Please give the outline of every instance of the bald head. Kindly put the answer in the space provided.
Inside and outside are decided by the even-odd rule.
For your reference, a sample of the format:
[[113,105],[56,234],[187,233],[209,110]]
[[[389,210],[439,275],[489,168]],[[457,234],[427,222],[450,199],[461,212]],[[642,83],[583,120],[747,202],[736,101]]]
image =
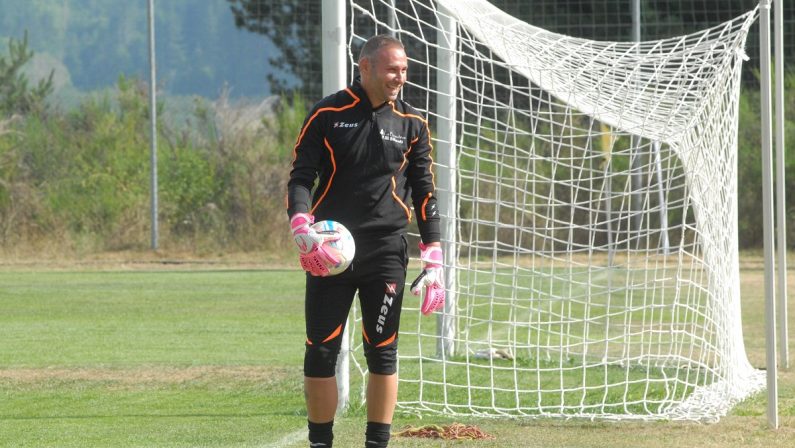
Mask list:
[[359,55],[359,61],[366,59],[371,61],[376,57],[382,49],[387,49],[395,47],[405,51],[403,44],[395,38],[389,35],[381,34],[382,35],[377,35],[368,39],[362,48]]

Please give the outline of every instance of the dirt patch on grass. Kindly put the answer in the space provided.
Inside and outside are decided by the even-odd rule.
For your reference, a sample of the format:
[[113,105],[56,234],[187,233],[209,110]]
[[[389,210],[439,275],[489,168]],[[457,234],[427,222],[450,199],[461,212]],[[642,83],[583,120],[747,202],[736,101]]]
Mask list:
[[[78,255],[45,248],[10,250],[0,247],[0,270],[15,271],[46,270],[147,270],[189,269],[194,270],[215,269],[299,269],[295,256],[291,250],[278,252],[239,252],[198,254],[194,252],[174,250],[125,250]],[[595,252],[587,255],[577,254],[560,254],[553,257],[524,257],[517,260],[510,258],[503,260],[508,266],[515,264],[527,268],[534,265],[539,268],[555,266],[606,266],[608,259],[607,252]],[[679,256],[676,252],[669,256],[632,254],[619,251],[614,254],[613,263],[625,267],[646,268],[667,263],[676,264]],[[740,268],[751,270],[764,269],[764,258],[760,250],[748,250],[740,253]],[[795,271],[795,251],[787,253],[789,272]],[[483,266],[491,266],[492,261],[482,261]],[[412,268],[417,268],[416,260],[412,258]],[[473,260],[469,263],[474,266],[481,264]]]
[[36,383],[56,381],[72,381],[113,382],[123,384],[136,384],[155,383],[178,384],[191,382],[216,381],[271,383],[283,381],[301,374],[295,369],[280,367],[254,366],[208,366],[174,367],[148,366],[126,369],[114,368],[20,368],[0,369],[0,381],[5,381],[21,383]]
[[94,253],[81,256],[64,256],[56,251],[32,252],[18,252],[10,253],[0,248],[0,271],[33,271],[37,270],[50,271],[137,270],[210,270],[227,269],[231,270],[250,269],[299,269],[297,262],[290,252],[276,254],[255,252],[247,253],[228,253],[210,254],[202,256],[187,252],[169,251],[125,251]]

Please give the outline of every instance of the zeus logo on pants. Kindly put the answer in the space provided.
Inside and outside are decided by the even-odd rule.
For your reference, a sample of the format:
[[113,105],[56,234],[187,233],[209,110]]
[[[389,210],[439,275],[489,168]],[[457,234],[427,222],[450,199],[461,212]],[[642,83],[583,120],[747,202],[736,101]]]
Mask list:
[[389,293],[395,294],[395,283],[391,284],[387,284],[387,288],[386,293],[384,296],[382,305],[380,309],[380,313],[377,320],[376,331],[377,333],[382,334],[383,332],[383,326],[385,325],[386,317],[392,305],[393,301],[393,297],[390,296]]

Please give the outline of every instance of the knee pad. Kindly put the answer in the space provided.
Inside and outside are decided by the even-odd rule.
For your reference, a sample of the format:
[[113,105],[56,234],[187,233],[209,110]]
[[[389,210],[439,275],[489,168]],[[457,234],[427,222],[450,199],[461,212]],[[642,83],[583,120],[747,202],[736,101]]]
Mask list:
[[364,352],[368,366],[369,372],[384,375],[391,375],[397,372],[397,339],[389,344],[381,347],[375,346],[365,343],[364,346]]
[[335,367],[338,354],[340,350],[339,345],[316,344],[306,346],[304,361],[304,375],[307,377],[324,378],[333,377],[335,374]]

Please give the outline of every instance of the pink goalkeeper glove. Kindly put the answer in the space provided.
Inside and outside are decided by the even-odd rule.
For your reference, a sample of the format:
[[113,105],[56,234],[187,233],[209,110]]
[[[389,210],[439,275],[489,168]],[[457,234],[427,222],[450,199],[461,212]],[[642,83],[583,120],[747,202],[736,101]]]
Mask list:
[[329,267],[338,264],[339,260],[330,252],[325,248],[323,243],[337,240],[339,236],[329,236],[320,234],[314,230],[311,226],[314,222],[314,216],[304,213],[296,213],[291,218],[290,223],[294,240],[299,250],[299,260],[302,268],[314,276],[325,276],[329,274]]
[[417,278],[412,283],[410,288],[413,295],[420,295],[422,287],[426,287],[421,307],[421,312],[425,315],[431,314],[434,311],[443,307],[445,298],[443,263],[443,256],[441,247],[437,246],[430,246],[420,243],[419,245],[421,252],[420,258],[423,263],[423,270]]

